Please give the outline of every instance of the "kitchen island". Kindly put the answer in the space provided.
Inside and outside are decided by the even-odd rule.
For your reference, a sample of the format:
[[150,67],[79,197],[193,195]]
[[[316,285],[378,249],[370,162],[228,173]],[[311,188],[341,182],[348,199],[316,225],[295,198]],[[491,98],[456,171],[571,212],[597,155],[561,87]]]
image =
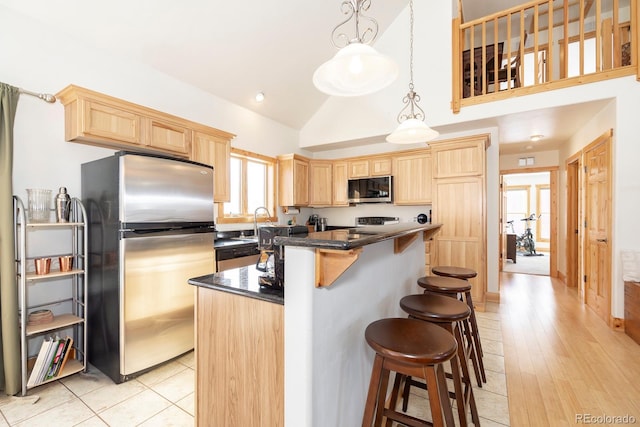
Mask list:
[[[404,316],[399,306],[399,299],[408,294],[422,292],[416,283],[417,278],[424,275],[424,240],[439,230],[439,225],[410,223],[372,227],[312,233],[305,237],[277,237],[275,243],[285,246],[285,288],[284,306],[206,285],[207,277],[189,280],[199,288],[196,312],[196,368],[197,372],[196,401],[196,417],[199,426],[222,419],[239,421],[242,426],[278,425],[295,426],[353,426],[361,423],[374,354],[364,341],[364,330],[368,324],[380,318]],[[284,381],[284,398],[279,397],[277,384]],[[225,370],[237,377],[230,381],[220,374]],[[254,392],[238,384],[253,384]],[[219,300],[217,304],[208,304],[207,300]],[[284,311],[278,324],[278,310]],[[242,340],[240,347],[229,345]],[[282,418],[276,417],[279,410]]]

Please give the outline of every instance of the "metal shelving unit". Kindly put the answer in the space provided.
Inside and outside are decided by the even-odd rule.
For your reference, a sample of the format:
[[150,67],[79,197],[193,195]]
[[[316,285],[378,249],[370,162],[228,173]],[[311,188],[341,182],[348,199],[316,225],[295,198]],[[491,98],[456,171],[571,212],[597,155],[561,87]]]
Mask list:
[[[26,395],[28,390],[76,373],[87,370],[87,340],[86,319],[87,297],[87,238],[86,211],[79,199],[73,198],[71,202],[70,222],[53,222],[37,223],[27,221],[28,216],[20,197],[14,196],[14,219],[16,266],[18,287],[20,338],[21,344],[21,366],[22,396]],[[53,268],[46,274],[37,274],[31,270],[35,257],[31,257],[27,242],[29,233],[39,233],[48,230],[69,230],[71,242],[71,253],[46,255],[52,258],[70,254],[73,258],[73,269],[63,272]],[[55,377],[32,386],[27,385],[32,365],[31,360],[36,358],[40,346],[36,344],[40,338],[45,339],[47,335],[54,335],[65,330],[70,331],[76,358],[69,359],[60,373]],[[71,295],[67,297],[30,303],[31,292],[30,287],[42,282],[51,280],[62,281],[71,281]],[[28,316],[32,311],[49,308],[53,310],[60,307],[71,307],[65,312],[55,313],[52,321],[44,324],[28,325]],[[29,352],[29,342],[33,342],[32,353]]]

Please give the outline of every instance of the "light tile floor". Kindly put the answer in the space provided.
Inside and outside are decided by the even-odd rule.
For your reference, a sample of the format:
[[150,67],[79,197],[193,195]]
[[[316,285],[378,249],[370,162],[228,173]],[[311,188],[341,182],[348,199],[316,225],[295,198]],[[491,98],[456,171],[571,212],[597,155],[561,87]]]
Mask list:
[[[472,376],[473,391],[479,415],[481,426],[486,427],[500,427],[509,426],[510,422],[503,350],[500,317],[497,311],[498,304],[487,303],[487,312],[476,312],[476,316],[484,354],[483,360],[487,379],[487,383],[483,384],[482,388],[478,388],[476,383],[471,364],[470,369]],[[431,419],[426,391],[416,387],[412,387],[409,401],[408,414],[424,419]],[[454,419],[458,425],[457,415],[454,409]],[[394,423],[394,426],[403,425]]]
[[87,427],[102,426],[163,426],[190,427],[194,425],[194,403],[195,368],[193,351],[183,356],[137,378],[118,385],[114,384],[111,380],[94,367],[90,366],[88,372],[75,375],[29,390],[28,395],[24,397],[0,397],[0,427],[9,426],[31,427],[44,426],[50,427],[77,426]]
[[[0,397],[0,426],[53,427],[80,426],[84,427],[105,426],[127,427],[132,426],[163,426],[194,426],[194,358],[192,352],[178,359],[130,381],[117,385],[91,365],[88,372],[79,374],[30,390],[26,397]],[[488,304],[488,311],[476,313],[482,341],[487,382],[481,389],[474,385],[474,393],[482,426],[509,426],[509,414],[500,321],[499,315],[491,310],[491,304]],[[413,386],[408,413],[423,418],[428,408],[425,391]]]

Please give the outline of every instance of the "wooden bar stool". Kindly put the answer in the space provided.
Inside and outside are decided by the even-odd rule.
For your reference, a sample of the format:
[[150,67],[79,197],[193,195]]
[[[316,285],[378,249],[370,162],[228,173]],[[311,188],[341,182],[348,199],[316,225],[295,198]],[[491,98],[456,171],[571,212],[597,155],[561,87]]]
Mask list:
[[[362,427],[381,426],[383,417],[387,417],[387,423],[393,420],[408,426],[420,426],[431,425],[425,421],[395,410],[399,387],[398,375],[418,377],[426,380],[433,426],[455,426],[453,414],[448,392],[443,363],[453,360],[452,367],[457,366],[457,343],[453,336],[441,327],[420,320],[404,318],[389,318],[378,320],[368,325],[365,331],[365,338],[370,347],[376,351],[362,423]],[[385,407],[390,371],[396,372],[396,379],[390,400],[389,407]]]
[[[475,426],[480,426],[479,417],[473,393],[467,360],[473,359],[475,351],[472,340],[463,338],[463,331],[468,329],[468,324],[471,311],[465,303],[456,299],[447,296],[434,294],[405,295],[400,301],[400,306],[410,317],[435,324],[446,330],[454,336],[458,344],[457,356],[461,369],[461,375],[457,376],[455,372],[446,375],[452,379],[454,384],[454,393],[450,396],[456,399],[460,426],[467,426],[467,410],[471,411],[472,419]],[[407,376],[403,393],[403,411],[407,410],[408,399],[411,385],[426,388],[424,384]]]
[[417,280],[418,285],[425,289],[425,293],[439,294],[455,298],[463,297],[467,304],[471,312],[467,328],[468,334],[464,334],[473,342],[474,350],[474,356],[472,360],[479,388],[482,387],[482,382],[486,383],[486,376],[483,363],[478,330],[475,321],[475,314],[471,298],[471,284],[466,280],[451,277],[437,276],[424,276]]
[[[432,273],[439,276],[456,278],[463,280],[468,280],[476,277],[477,273],[475,270],[463,267],[449,266],[434,266],[432,269]],[[477,340],[477,344],[476,346],[480,357],[483,357],[483,352],[479,335],[476,318],[471,295],[470,291],[465,294],[465,298],[472,311],[471,318],[471,325],[474,331],[474,336]]]

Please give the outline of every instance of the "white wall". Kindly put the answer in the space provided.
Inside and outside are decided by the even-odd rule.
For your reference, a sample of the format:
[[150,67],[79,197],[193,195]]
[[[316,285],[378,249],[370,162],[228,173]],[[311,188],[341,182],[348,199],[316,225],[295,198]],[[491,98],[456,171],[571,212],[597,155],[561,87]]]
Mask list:
[[[297,131],[180,82],[153,69],[125,59],[112,57],[50,31],[46,27],[10,10],[0,6],[0,38],[2,45],[0,81],[32,91],[55,93],[71,83],[229,132],[237,135],[231,146],[271,156],[284,153],[296,152],[306,155],[312,155],[299,148]],[[80,196],[80,165],[85,162],[110,155],[114,151],[64,141],[64,109],[60,103],[48,104],[34,97],[22,95],[19,100],[14,131],[14,193],[26,200],[26,188],[51,188],[56,194],[58,186],[66,186],[72,196]]]

